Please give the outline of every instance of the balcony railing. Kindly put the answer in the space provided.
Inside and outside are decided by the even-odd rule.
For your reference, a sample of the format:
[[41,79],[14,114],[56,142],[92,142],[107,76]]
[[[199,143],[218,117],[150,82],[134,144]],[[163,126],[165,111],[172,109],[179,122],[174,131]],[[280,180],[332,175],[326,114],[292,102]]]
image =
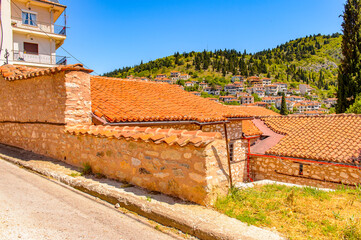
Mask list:
[[67,57],[48,54],[32,54],[26,53],[19,51],[14,51],[13,54],[13,60],[18,62],[31,63],[41,64],[52,65],[66,65],[67,63]]
[[66,26],[56,25],[54,24],[37,21],[35,26],[28,24],[23,24],[23,22],[22,18],[16,17],[12,17],[12,25],[18,27],[23,28],[29,30],[37,30],[42,31],[48,33],[52,33],[60,35],[66,36]]

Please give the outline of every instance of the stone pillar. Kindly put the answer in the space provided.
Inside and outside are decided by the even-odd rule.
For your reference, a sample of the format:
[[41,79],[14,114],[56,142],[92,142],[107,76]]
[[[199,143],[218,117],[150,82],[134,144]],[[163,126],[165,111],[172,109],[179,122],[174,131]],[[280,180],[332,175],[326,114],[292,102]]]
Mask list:
[[66,91],[65,112],[65,123],[69,125],[80,124],[91,124],[91,98],[90,83],[91,75],[85,72],[79,71],[67,71],[65,74],[65,87]]

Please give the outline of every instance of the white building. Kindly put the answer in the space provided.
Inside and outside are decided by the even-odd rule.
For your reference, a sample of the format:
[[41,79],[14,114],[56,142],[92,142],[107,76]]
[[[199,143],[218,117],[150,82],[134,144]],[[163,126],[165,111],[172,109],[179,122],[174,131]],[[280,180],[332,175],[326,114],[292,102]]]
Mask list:
[[23,65],[39,67],[52,67],[59,64],[66,64],[66,58],[57,56],[56,51],[64,42],[66,38],[66,25],[60,26],[56,24],[58,20],[63,14],[66,8],[56,0],[5,0],[0,1],[1,7],[2,38],[0,55],[1,63],[7,63],[17,65]]

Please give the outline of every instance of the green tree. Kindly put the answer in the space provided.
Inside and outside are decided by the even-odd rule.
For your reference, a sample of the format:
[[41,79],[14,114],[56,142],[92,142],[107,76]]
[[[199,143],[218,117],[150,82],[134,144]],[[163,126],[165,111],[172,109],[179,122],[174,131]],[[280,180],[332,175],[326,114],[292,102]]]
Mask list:
[[355,103],[348,108],[346,112],[346,113],[350,113],[361,114],[361,96],[359,96],[358,98],[357,96]]
[[285,94],[283,92],[282,95],[282,99],[280,113],[282,115],[287,115],[288,113],[286,102]]
[[255,93],[252,94],[252,95],[254,98],[254,102],[260,102],[263,100]]
[[337,113],[341,113],[345,112],[347,108],[355,102],[356,95],[361,92],[361,52],[360,54],[361,46],[361,0],[347,0],[344,11],[342,27],[343,31],[342,46],[341,48],[343,56],[338,72],[338,90],[337,94],[338,100],[336,109]]

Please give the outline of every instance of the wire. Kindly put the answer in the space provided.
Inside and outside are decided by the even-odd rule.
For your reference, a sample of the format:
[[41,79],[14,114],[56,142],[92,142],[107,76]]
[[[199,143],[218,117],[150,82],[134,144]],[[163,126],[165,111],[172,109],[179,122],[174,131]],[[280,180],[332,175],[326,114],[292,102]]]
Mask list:
[[[92,69],[90,68],[77,58],[63,47],[61,45],[60,48],[70,55],[72,57],[77,61],[82,64],[85,68]],[[45,34],[51,39],[55,41],[56,41],[55,39],[48,35],[49,34],[45,32],[42,28],[38,26],[37,22],[35,20],[35,25]],[[22,10],[16,3],[12,2],[9,0],[7,1],[10,3],[11,5],[11,3],[17,7],[21,12]],[[101,75],[99,74],[98,73],[94,71],[94,73],[97,75]]]

